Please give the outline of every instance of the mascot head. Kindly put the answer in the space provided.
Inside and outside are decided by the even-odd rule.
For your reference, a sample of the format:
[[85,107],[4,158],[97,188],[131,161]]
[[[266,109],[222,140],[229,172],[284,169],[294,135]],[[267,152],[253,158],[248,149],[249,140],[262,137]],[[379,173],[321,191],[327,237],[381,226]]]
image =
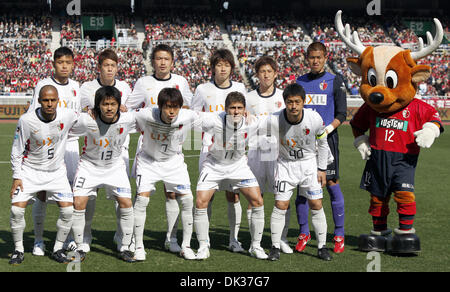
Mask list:
[[419,37],[419,50],[416,52],[411,52],[396,46],[379,46],[375,47],[369,46],[364,46],[359,39],[357,32],[351,33],[349,24],[343,25],[341,17],[342,11],[340,10],[336,13],[335,20],[335,26],[338,33],[343,42],[352,50],[359,55],[356,57],[351,57],[346,59],[353,73],[362,77],[362,82],[360,88],[360,94],[364,101],[377,112],[386,113],[394,112],[407,106],[416,94],[418,83],[427,80],[431,73],[431,67],[426,65],[417,65],[416,61],[430,54],[437,49],[443,38],[443,29],[439,20],[435,18],[434,21],[436,28],[436,35],[433,40],[431,33],[427,32],[428,46],[424,47],[423,40]]

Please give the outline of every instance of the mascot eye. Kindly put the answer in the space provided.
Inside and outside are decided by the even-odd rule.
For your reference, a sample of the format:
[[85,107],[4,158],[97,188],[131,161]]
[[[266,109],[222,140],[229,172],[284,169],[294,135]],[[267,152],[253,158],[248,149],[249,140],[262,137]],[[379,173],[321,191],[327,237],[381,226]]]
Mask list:
[[386,73],[385,82],[388,88],[392,88],[390,89],[396,88],[398,82],[398,78],[397,74],[394,70],[390,70]]
[[368,71],[367,76],[368,82],[372,87],[376,86],[377,82],[376,73],[375,69],[371,68]]

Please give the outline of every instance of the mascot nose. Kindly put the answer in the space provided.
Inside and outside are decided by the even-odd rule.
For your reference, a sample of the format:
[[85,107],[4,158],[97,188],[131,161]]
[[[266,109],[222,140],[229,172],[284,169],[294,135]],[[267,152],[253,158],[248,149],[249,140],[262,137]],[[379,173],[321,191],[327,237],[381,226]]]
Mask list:
[[374,104],[380,104],[384,99],[384,97],[382,93],[378,92],[374,92],[369,95],[369,100]]

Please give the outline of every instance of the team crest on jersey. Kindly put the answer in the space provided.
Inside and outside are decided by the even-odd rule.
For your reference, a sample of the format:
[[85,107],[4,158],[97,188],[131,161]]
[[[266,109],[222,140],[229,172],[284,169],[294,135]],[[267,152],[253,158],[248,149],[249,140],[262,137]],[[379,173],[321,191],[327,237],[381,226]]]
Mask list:
[[178,128],[180,131],[183,127],[183,124],[180,124]]
[[174,87],[175,88],[179,90],[179,85],[175,84]]
[[123,127],[120,127],[118,130],[119,134],[122,134],[124,130]]
[[304,135],[308,135],[310,133],[310,129],[309,128],[305,128],[303,129]]
[[60,123],[58,127],[60,131],[61,130],[62,131],[64,127],[64,123]]
[[278,108],[281,108],[282,104],[279,100],[278,102],[275,103]]
[[328,85],[325,81],[324,79],[319,85],[319,88],[322,90],[326,90],[328,86]]
[[410,117],[410,113],[408,109],[406,108],[407,109],[403,110],[402,114],[404,118],[409,118]]
[[77,90],[73,89],[72,88],[73,96],[76,96],[76,91]]

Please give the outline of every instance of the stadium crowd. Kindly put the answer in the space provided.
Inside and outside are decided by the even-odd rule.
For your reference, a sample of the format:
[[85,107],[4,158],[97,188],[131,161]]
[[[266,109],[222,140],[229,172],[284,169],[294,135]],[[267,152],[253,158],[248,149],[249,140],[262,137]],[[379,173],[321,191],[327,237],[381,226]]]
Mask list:
[[[262,55],[269,55],[277,59],[281,70],[276,85],[282,88],[291,83],[306,70],[304,46],[311,41],[323,41],[329,49],[327,69],[343,76],[349,94],[358,94],[360,79],[349,70],[345,58],[352,55],[351,51],[344,47],[338,37],[330,18],[309,16],[300,21],[287,17],[235,13],[226,19],[226,27],[241,67],[236,69],[233,79],[240,81],[248,79],[247,90],[254,89],[258,83],[253,68],[255,60]],[[162,41],[169,41],[175,49],[176,58],[174,72],[187,78],[192,91],[198,85],[212,78],[208,69],[209,56],[212,50],[223,45],[222,32],[218,21],[207,13],[200,11],[190,13],[156,10],[147,12],[148,17],[144,19],[144,48],[147,49]],[[51,70],[51,54],[48,42],[18,42],[19,39],[51,40],[52,18],[45,16],[10,16],[4,15],[0,17],[0,78],[0,91],[5,93],[14,92],[30,92],[37,80],[49,74]],[[388,43],[409,46],[417,44],[418,39],[414,32],[403,23],[400,18],[393,17],[382,24],[362,18],[346,16],[343,22],[352,24],[352,28],[358,32],[362,42],[369,43]],[[450,87],[448,75],[448,51],[444,49],[436,52],[419,62],[433,66],[432,75],[422,88],[421,95],[450,95]],[[137,48],[121,47],[117,50],[121,58],[119,76],[133,86],[137,79],[147,73],[143,65],[147,52]],[[75,47],[76,59],[75,80],[82,82],[95,78],[96,55],[101,48],[92,48],[88,45],[82,48]],[[67,16],[59,18],[61,25],[60,30],[61,42],[73,47],[74,41],[82,41],[80,16]],[[137,40],[136,20],[131,14],[117,12],[115,18],[119,41],[125,35]],[[448,26],[444,19],[444,29],[448,32]],[[115,38],[110,44],[114,46]]]

